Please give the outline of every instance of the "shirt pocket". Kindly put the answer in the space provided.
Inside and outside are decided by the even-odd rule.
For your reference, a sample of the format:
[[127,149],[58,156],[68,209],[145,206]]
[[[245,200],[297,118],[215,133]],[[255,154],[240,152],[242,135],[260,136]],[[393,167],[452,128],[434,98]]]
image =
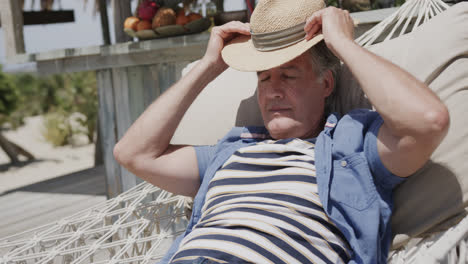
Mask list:
[[377,192],[373,180],[367,161],[363,153],[356,153],[337,160],[333,161],[333,169],[330,186],[330,199],[337,203],[359,210],[364,210],[370,206],[377,196]]

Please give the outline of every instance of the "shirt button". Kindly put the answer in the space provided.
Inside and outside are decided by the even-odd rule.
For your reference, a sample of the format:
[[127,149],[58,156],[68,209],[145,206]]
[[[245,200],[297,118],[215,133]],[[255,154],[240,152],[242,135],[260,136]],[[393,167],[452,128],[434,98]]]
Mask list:
[[346,167],[347,165],[347,161],[343,160],[342,162],[341,160],[341,165],[342,167]]

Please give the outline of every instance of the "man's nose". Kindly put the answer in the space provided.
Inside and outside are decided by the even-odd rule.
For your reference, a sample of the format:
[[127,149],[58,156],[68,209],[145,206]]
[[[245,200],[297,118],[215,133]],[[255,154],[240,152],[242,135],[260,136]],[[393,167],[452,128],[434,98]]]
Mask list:
[[267,94],[268,98],[273,99],[282,99],[284,96],[284,88],[281,82],[278,78],[272,78],[269,86],[267,89]]

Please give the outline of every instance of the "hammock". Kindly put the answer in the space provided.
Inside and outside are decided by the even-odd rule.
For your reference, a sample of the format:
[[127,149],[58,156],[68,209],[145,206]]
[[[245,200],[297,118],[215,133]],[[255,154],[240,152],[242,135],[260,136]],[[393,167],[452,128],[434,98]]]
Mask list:
[[[161,259],[177,236],[183,233],[188,222],[190,203],[188,198],[171,194],[147,183],[141,183],[130,190],[93,207],[56,222],[15,235],[0,239],[0,263],[154,263]],[[450,263],[464,263],[467,257],[466,248],[468,220],[464,219],[457,225],[441,235],[435,235],[407,246],[390,254],[389,263],[433,263],[443,261]],[[400,36],[405,31],[414,15],[418,14],[413,29],[448,7],[439,0],[409,0],[392,15],[356,40],[363,46],[369,46],[385,33],[390,26],[394,25],[386,39],[390,39],[394,32],[403,24]]]
[[18,234],[0,239],[0,263],[126,263],[154,263],[163,256],[175,238],[184,231],[188,223],[187,216],[189,205],[189,199],[171,194],[148,183],[144,182],[114,198],[54,223],[49,224]]
[[363,47],[367,47],[377,42],[380,37],[385,37],[384,41],[392,39],[397,31],[400,30],[398,36],[400,36],[406,33],[409,25],[415,18],[416,13],[417,15],[416,19],[411,29],[411,33],[419,26],[438,14],[450,7],[441,0],[411,0],[405,2],[398,10],[356,39],[356,42]]
[[[86,210],[53,223],[36,228],[25,232],[0,239],[0,263],[68,263],[72,264],[85,263],[103,264],[108,263],[154,263],[162,258],[176,237],[184,232],[188,221],[190,201],[187,197],[173,195],[148,183],[144,182],[122,194]],[[442,234],[438,234],[423,240],[409,248],[390,253],[389,263],[393,264],[414,263],[466,263],[468,239],[468,218],[464,218],[460,223]]]
[[417,243],[413,245],[408,245],[402,249],[390,253],[388,264],[403,264],[412,263],[416,264],[437,263],[460,264],[468,262],[468,217],[465,217],[460,223],[443,233],[438,233],[426,238],[422,239]]

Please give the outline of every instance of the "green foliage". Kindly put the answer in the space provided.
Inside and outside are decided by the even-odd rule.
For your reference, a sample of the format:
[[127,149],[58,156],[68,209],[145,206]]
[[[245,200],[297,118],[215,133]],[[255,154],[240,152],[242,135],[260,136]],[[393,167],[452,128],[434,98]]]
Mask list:
[[72,128],[67,114],[62,111],[57,111],[59,112],[54,112],[46,114],[44,118],[44,128],[42,134],[46,140],[55,146],[61,146],[66,145],[69,143],[72,136]]
[[[42,83],[42,91],[45,91],[44,96],[46,103],[42,111],[56,113],[55,115],[47,116],[48,128],[50,131],[44,134],[52,144],[59,145],[70,144],[73,135],[80,134],[85,134],[90,142],[94,142],[94,135],[96,131],[98,103],[97,96],[97,84],[96,77],[94,72],[82,72],[70,74],[51,76],[47,82]],[[76,118],[75,113],[81,113],[84,118]],[[79,129],[83,127],[86,129]]]
[[47,90],[42,89],[47,86],[48,78],[40,78],[31,74],[16,74],[14,75],[9,75],[16,92],[19,96],[18,101],[15,108],[13,112],[11,112],[6,120],[13,129],[23,124],[23,118],[28,116],[39,115],[47,112],[47,109],[43,109],[46,104],[46,98]]
[[73,95],[68,98],[64,98],[61,105],[71,108],[67,109],[69,113],[77,112],[82,114],[87,118],[83,119],[76,119],[79,123],[87,129],[87,136],[90,142],[94,142],[94,135],[96,130],[98,113],[97,86],[97,82],[95,72],[81,72],[73,74],[67,76],[65,87],[70,90],[65,94],[69,95]]
[[338,4],[338,0],[327,0],[326,2],[327,6],[331,6],[338,7],[339,3]]
[[3,123],[8,122],[8,116],[13,113],[17,106],[18,105],[19,97],[18,93],[13,84],[10,77],[5,74],[1,71],[1,66],[0,69],[0,128]]
[[406,1],[404,0],[395,0],[395,6],[399,7],[399,6],[403,5]]
[[[47,131],[43,133],[47,140],[57,146],[71,143],[70,141],[75,134],[85,134],[88,138],[90,142],[94,142],[94,135],[96,131],[97,121],[98,102],[97,97],[97,84],[96,77],[94,72],[83,72],[79,73],[67,74],[48,76],[38,76],[30,74],[3,75],[10,81],[13,93],[18,94],[15,105],[9,107],[9,112],[4,114],[4,122],[8,122],[11,127],[15,128],[21,125],[24,117],[36,115],[45,115],[45,126]],[[7,94],[2,91],[2,75],[0,75],[0,98]],[[76,119],[75,113],[80,113],[82,117]],[[0,124],[3,111],[0,110]],[[81,127],[86,129],[78,129],[75,127]],[[71,124],[74,125],[73,129],[70,128]]]

